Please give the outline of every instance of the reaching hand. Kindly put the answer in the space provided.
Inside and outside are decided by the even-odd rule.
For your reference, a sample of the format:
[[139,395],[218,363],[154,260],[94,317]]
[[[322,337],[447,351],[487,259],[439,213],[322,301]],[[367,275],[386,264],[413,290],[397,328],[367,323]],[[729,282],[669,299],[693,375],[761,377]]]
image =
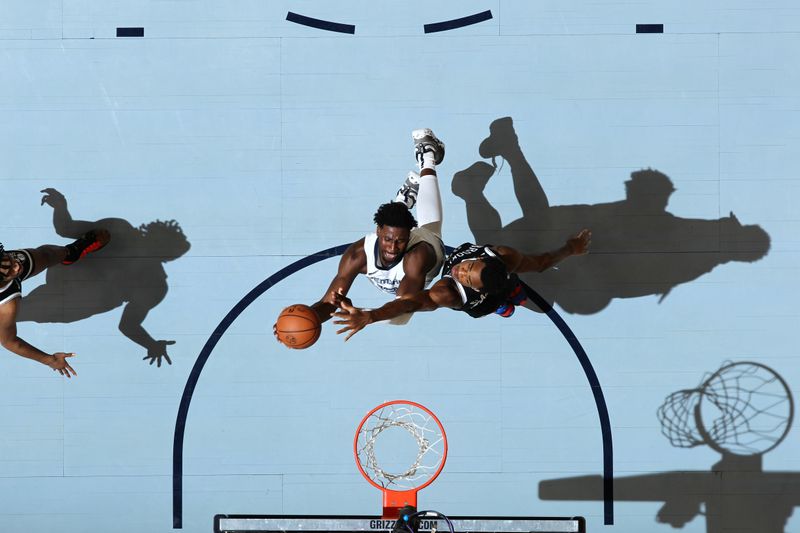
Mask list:
[[152,346],[148,348],[148,355],[143,358],[143,360],[151,359],[149,363],[151,365],[155,362],[157,362],[157,366],[160,368],[162,356],[168,364],[172,364],[167,352],[166,346],[170,345],[174,345],[177,341],[157,340]]
[[333,301],[337,308],[341,308],[343,304],[350,305],[348,306],[353,307],[351,299],[346,296],[341,290],[332,293]]
[[334,320],[334,324],[341,325],[346,326],[336,331],[338,335],[350,331],[345,340],[346,341],[356,333],[361,330],[372,322],[369,312],[360,308],[353,306],[349,298],[343,297],[339,306],[340,310],[332,314],[341,320]]
[[76,371],[72,368],[66,360],[66,358],[75,356],[75,353],[68,353],[58,352],[53,354],[53,358],[46,364],[55,371],[57,370],[61,375],[70,378],[77,375]]
[[41,201],[41,205],[44,205],[46,203],[50,206],[54,208],[66,208],[67,202],[63,194],[55,189],[51,188],[47,188],[40,191],[45,194]]
[[572,255],[582,255],[586,254],[591,243],[591,231],[587,229],[584,229],[580,232],[566,241],[571,251]]

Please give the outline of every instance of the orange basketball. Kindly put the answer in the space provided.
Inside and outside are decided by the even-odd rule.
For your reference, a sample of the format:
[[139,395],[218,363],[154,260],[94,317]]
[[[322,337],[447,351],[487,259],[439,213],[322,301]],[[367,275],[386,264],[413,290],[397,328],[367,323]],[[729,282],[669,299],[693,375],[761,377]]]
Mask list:
[[276,327],[278,338],[285,346],[295,349],[304,349],[314,344],[319,338],[321,331],[321,323],[315,311],[307,305],[301,304],[296,304],[285,308],[280,314],[277,320]]

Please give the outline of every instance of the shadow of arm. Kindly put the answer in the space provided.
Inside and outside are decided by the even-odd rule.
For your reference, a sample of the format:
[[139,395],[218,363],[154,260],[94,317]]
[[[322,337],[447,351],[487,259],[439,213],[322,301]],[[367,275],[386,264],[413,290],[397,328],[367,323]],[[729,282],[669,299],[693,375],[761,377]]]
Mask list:
[[48,204],[53,208],[53,225],[57,234],[62,237],[74,239],[78,238],[95,227],[94,224],[88,221],[74,220],[68,210],[66,198],[58,190],[51,188],[47,188],[41,191],[44,195],[41,201],[41,205]]

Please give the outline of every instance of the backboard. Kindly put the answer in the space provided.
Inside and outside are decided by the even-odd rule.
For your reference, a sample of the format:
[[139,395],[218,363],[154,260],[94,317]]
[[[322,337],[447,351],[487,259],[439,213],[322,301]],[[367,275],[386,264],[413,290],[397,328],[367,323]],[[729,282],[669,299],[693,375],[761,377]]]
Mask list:
[[[378,516],[354,515],[229,515],[220,514],[214,517],[214,533],[246,533],[309,532],[391,532],[395,524],[395,520],[388,520]],[[487,533],[491,532],[504,533],[585,533],[585,521],[583,517],[525,517],[463,516],[461,517],[449,517],[457,533]],[[441,518],[422,518],[419,533],[449,532],[448,526]]]

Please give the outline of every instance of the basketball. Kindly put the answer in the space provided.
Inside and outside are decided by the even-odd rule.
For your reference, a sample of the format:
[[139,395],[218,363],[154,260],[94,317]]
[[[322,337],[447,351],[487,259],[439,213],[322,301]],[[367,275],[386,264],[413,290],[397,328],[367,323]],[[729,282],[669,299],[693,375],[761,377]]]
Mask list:
[[303,304],[296,304],[285,308],[280,314],[276,323],[276,330],[279,341],[289,348],[298,349],[304,349],[314,344],[319,338],[321,331],[321,323],[315,311],[308,306]]

